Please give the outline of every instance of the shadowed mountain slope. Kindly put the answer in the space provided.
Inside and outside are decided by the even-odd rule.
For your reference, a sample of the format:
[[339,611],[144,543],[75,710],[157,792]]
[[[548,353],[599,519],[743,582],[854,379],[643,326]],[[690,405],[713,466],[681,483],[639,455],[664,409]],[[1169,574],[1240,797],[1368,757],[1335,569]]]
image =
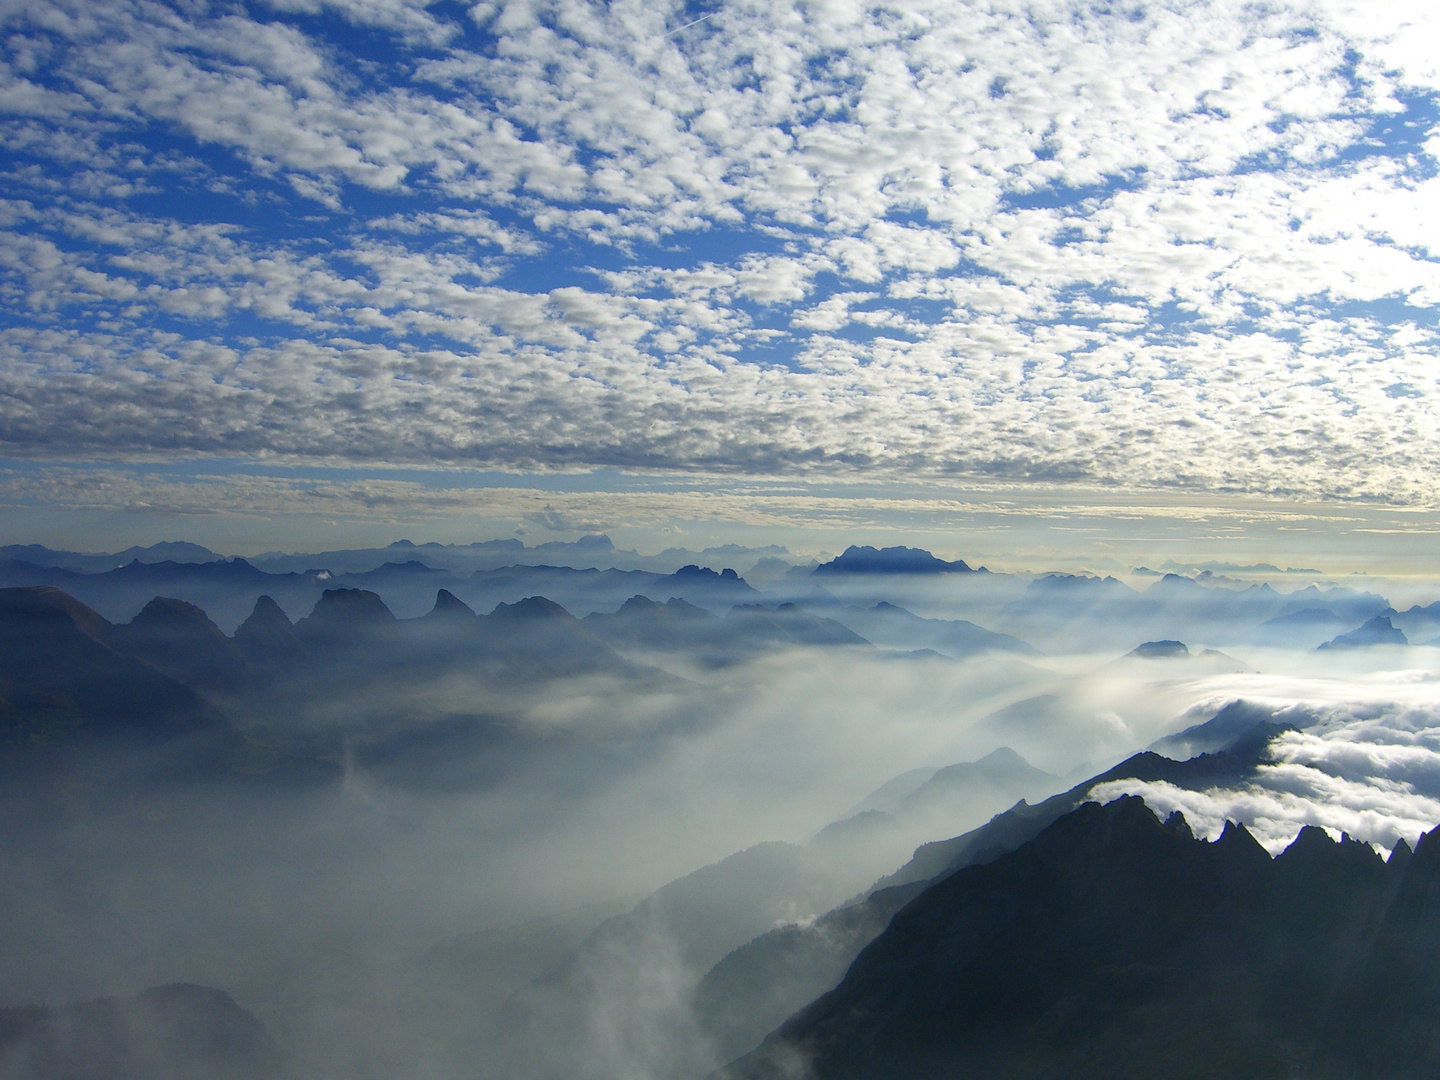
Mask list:
[[1023,800],[980,827],[953,838],[921,845],[905,865],[876,882],[865,895],[808,923],[775,929],[734,950],[704,976],[696,993],[696,1008],[701,1024],[727,1057],[742,1053],[793,1012],[834,986],[861,950],[883,930],[897,911],[930,885],[968,866],[983,864],[1020,847],[1085,801],[1091,788],[1116,779],[1163,780],[1190,789],[1243,780],[1265,759],[1263,733],[1246,728],[1219,751],[1179,763],[1152,753],[1142,753],[1074,787],[1032,806]]
[[130,623],[115,628],[111,637],[120,649],[144,660],[162,672],[196,689],[230,690],[239,687],[250,675],[248,663],[240,648],[213,623],[202,609],[185,601],[157,596]]
[[215,753],[232,744],[236,735],[225,718],[188,687],[117,648],[117,629],[82,603],[51,587],[0,589],[0,742],[5,757],[33,762],[53,758],[59,760],[76,751],[114,742],[143,747],[186,742],[199,752]]
[[1107,805],[1084,803],[1012,853],[959,871],[916,896],[856,960],[839,986],[797,1014],[755,1051],[723,1071],[729,1080],[809,1076],[819,1080],[951,1077],[1216,1078],[1430,1076],[1440,1064],[1433,1022],[1440,940],[1433,928],[1440,882],[1440,834],[1426,834],[1413,858],[1384,863],[1371,847],[1308,828],[1274,861],[1244,829],[1231,823],[1215,843],[1196,840],[1178,813],[1162,824],[1137,797],[1124,797]]
[[0,1010],[0,1074],[11,1080],[265,1080],[281,1076],[282,1056],[261,1023],[223,991],[190,984],[174,984],[153,988],[131,998],[108,998],[57,1007],[33,1006]]
[[1375,645],[1407,645],[1409,642],[1404,632],[1393,626],[1389,617],[1382,615],[1377,615],[1361,626],[1345,634],[1339,635],[1319,646],[1319,650],[1348,649],[1363,648]]
[[994,632],[967,620],[928,619],[918,616],[902,607],[883,601],[867,609],[848,608],[834,613],[839,620],[869,641],[885,647],[905,649],[932,649],[945,655],[961,658],[988,652],[1012,653],[1022,655],[1036,655],[1036,649],[1014,636]]

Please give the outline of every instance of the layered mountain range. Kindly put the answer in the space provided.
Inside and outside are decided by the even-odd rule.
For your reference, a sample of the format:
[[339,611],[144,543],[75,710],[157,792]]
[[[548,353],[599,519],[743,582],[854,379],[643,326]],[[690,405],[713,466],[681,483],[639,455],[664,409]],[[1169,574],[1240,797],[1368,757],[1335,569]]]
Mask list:
[[[454,1038],[499,1077],[701,1076],[728,1061],[723,1077],[1343,1077],[1433,1076],[1440,1054],[1429,1011],[1437,1002],[1436,835],[1382,859],[1371,846],[1308,828],[1275,860],[1235,821],[1213,843],[1196,838],[1181,815],[1156,816],[1126,788],[1196,798],[1285,782],[1279,745],[1315,734],[1335,717],[1309,705],[1258,705],[1206,688],[1204,711],[1140,738],[1112,696],[1123,686],[1221,685],[1278,646],[1335,668],[1427,655],[1409,646],[1440,631],[1440,603],[1398,611],[1382,596],[1345,588],[1269,589],[1166,574],[1142,592],[1111,577],[993,574],[909,548],[853,548],[823,565],[766,573],[760,589],[730,569],[498,564],[513,548],[450,549],[336,553],[332,567],[213,559],[202,549],[169,544],[108,567],[101,557],[12,550],[0,590],[0,771],[8,820],[41,820],[72,803],[152,815],[149,793],[223,792],[297,809],[289,794],[350,790],[371,815],[371,780],[404,805],[405,828],[464,797],[538,784],[527,814],[644,769],[713,734],[724,706],[765,707],[742,692],[759,671],[820,672],[840,685],[816,709],[837,708],[862,679],[908,688],[965,718],[959,744],[933,739],[920,760],[825,825],[790,841],[748,845],[635,901],[589,905],[584,916],[447,939],[404,967],[429,1009],[444,985]],[[22,1076],[230,1074],[192,1061],[171,1032],[147,1051],[128,1033],[207,1024],[245,1044],[254,1076],[284,1068],[272,1045],[213,992],[192,988],[0,1015],[0,1062]],[[1078,652],[1105,700],[1082,702],[1078,679],[1042,650]],[[1049,750],[1090,722],[1109,734],[1094,754]],[[880,745],[894,719],[879,706],[864,718]],[[1203,646],[1234,640],[1234,654]]]

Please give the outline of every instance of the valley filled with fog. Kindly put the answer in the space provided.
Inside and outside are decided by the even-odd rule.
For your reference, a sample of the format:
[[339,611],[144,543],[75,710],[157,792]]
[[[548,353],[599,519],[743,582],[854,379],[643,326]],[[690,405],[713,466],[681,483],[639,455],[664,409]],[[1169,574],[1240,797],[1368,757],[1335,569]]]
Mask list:
[[[1139,795],[1159,819],[1180,811],[1194,839],[1218,841],[1231,821],[1273,857],[1310,824],[1391,857],[1440,822],[1440,586],[1255,567],[1125,576],[994,573],[909,549],[855,549],[817,566],[777,549],[676,552],[644,559],[595,539],[542,552],[517,545],[434,545],[230,561],[185,544],[102,557],[6,548],[0,571],[0,809],[6,842],[0,861],[0,1004],[10,1025],[0,1057],[16,1075],[70,1052],[77,1004],[111,998],[131,1028],[157,1022],[134,995],[176,983],[216,989],[260,1023],[253,1046],[207,1076],[701,1078],[754,1051],[774,1029],[835,986],[894,917],[965,867],[992,863],[1084,806]],[[14,1018],[37,1004],[50,1007],[43,1037]],[[780,1075],[773,1063],[733,1075]]]

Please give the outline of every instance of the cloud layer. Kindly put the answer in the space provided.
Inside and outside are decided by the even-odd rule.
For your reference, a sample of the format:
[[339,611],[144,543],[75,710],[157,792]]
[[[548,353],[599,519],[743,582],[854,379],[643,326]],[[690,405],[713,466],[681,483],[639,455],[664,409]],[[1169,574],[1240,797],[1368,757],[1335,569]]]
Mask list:
[[529,3],[458,5],[397,0],[166,4],[60,1],[0,6],[6,36],[0,80],[6,198],[0,202],[0,444],[11,457],[115,459],[222,456],[320,463],[420,463],[515,469],[607,467],[795,475],[856,467],[999,482],[1072,482],[1433,504],[1440,205],[1436,161],[1440,69],[1418,44],[1437,32],[1426,6],[1164,4],[1132,9],[1065,3],[968,5]]
[[[1103,802],[1127,793],[1141,795],[1158,813],[1181,809],[1198,834],[1216,837],[1227,820],[1243,822],[1272,853],[1282,850],[1304,825],[1314,825],[1389,849],[1402,838],[1412,845],[1440,819],[1440,719],[1434,700],[1435,673],[1399,670],[1340,686],[1333,678],[1291,688],[1304,696],[1299,703],[1272,700],[1273,707],[1297,704],[1314,712],[1313,720],[1300,719],[1304,729],[1283,734],[1271,743],[1272,764],[1260,767],[1254,781],[1235,787],[1193,792],[1162,782],[1117,781],[1097,787],[1091,796]],[[1282,711],[1278,718],[1290,722],[1295,713]]]

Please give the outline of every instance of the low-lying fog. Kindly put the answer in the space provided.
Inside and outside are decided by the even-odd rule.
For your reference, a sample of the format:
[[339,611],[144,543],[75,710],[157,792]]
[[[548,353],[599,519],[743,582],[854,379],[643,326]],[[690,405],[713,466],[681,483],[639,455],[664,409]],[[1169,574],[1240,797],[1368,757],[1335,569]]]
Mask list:
[[[1272,849],[1314,821],[1387,847],[1440,821],[1440,649],[1413,646],[1327,651],[1278,639],[1193,595],[1110,622],[1079,602],[1030,613],[1015,607],[1024,590],[998,581],[960,606],[912,581],[893,583],[889,600],[929,619],[966,619],[1035,647],[957,659],[933,650],[924,627],[886,647],[780,646],[711,663],[664,642],[616,648],[636,668],[616,674],[541,676],[516,687],[457,670],[328,689],[305,723],[357,724],[333,779],[314,784],[225,777],[92,790],[84,780],[38,788],[9,784],[0,879],[0,1005],[84,1000],[179,981],[223,988],[261,1020],[287,1055],[292,1074],[314,1077],[699,1077],[725,1061],[689,1003],[700,978],[730,951],[775,926],[814,919],[902,865],[920,843],[960,835],[1023,798],[1036,803],[1241,700],[1291,723],[1262,779],[1241,788],[1186,792],[1167,784],[1115,781],[1102,794],[1140,793],[1161,812],[1181,806],[1200,832],[1216,833],[1226,817],[1243,817]],[[511,741],[493,763],[432,784],[367,759],[358,725],[469,712],[504,713]],[[880,587],[868,582],[860,596],[833,585],[807,609],[819,619],[876,603]],[[1146,638],[1183,639],[1186,649],[1127,656]],[[460,752],[445,742],[431,762],[440,776]]]

